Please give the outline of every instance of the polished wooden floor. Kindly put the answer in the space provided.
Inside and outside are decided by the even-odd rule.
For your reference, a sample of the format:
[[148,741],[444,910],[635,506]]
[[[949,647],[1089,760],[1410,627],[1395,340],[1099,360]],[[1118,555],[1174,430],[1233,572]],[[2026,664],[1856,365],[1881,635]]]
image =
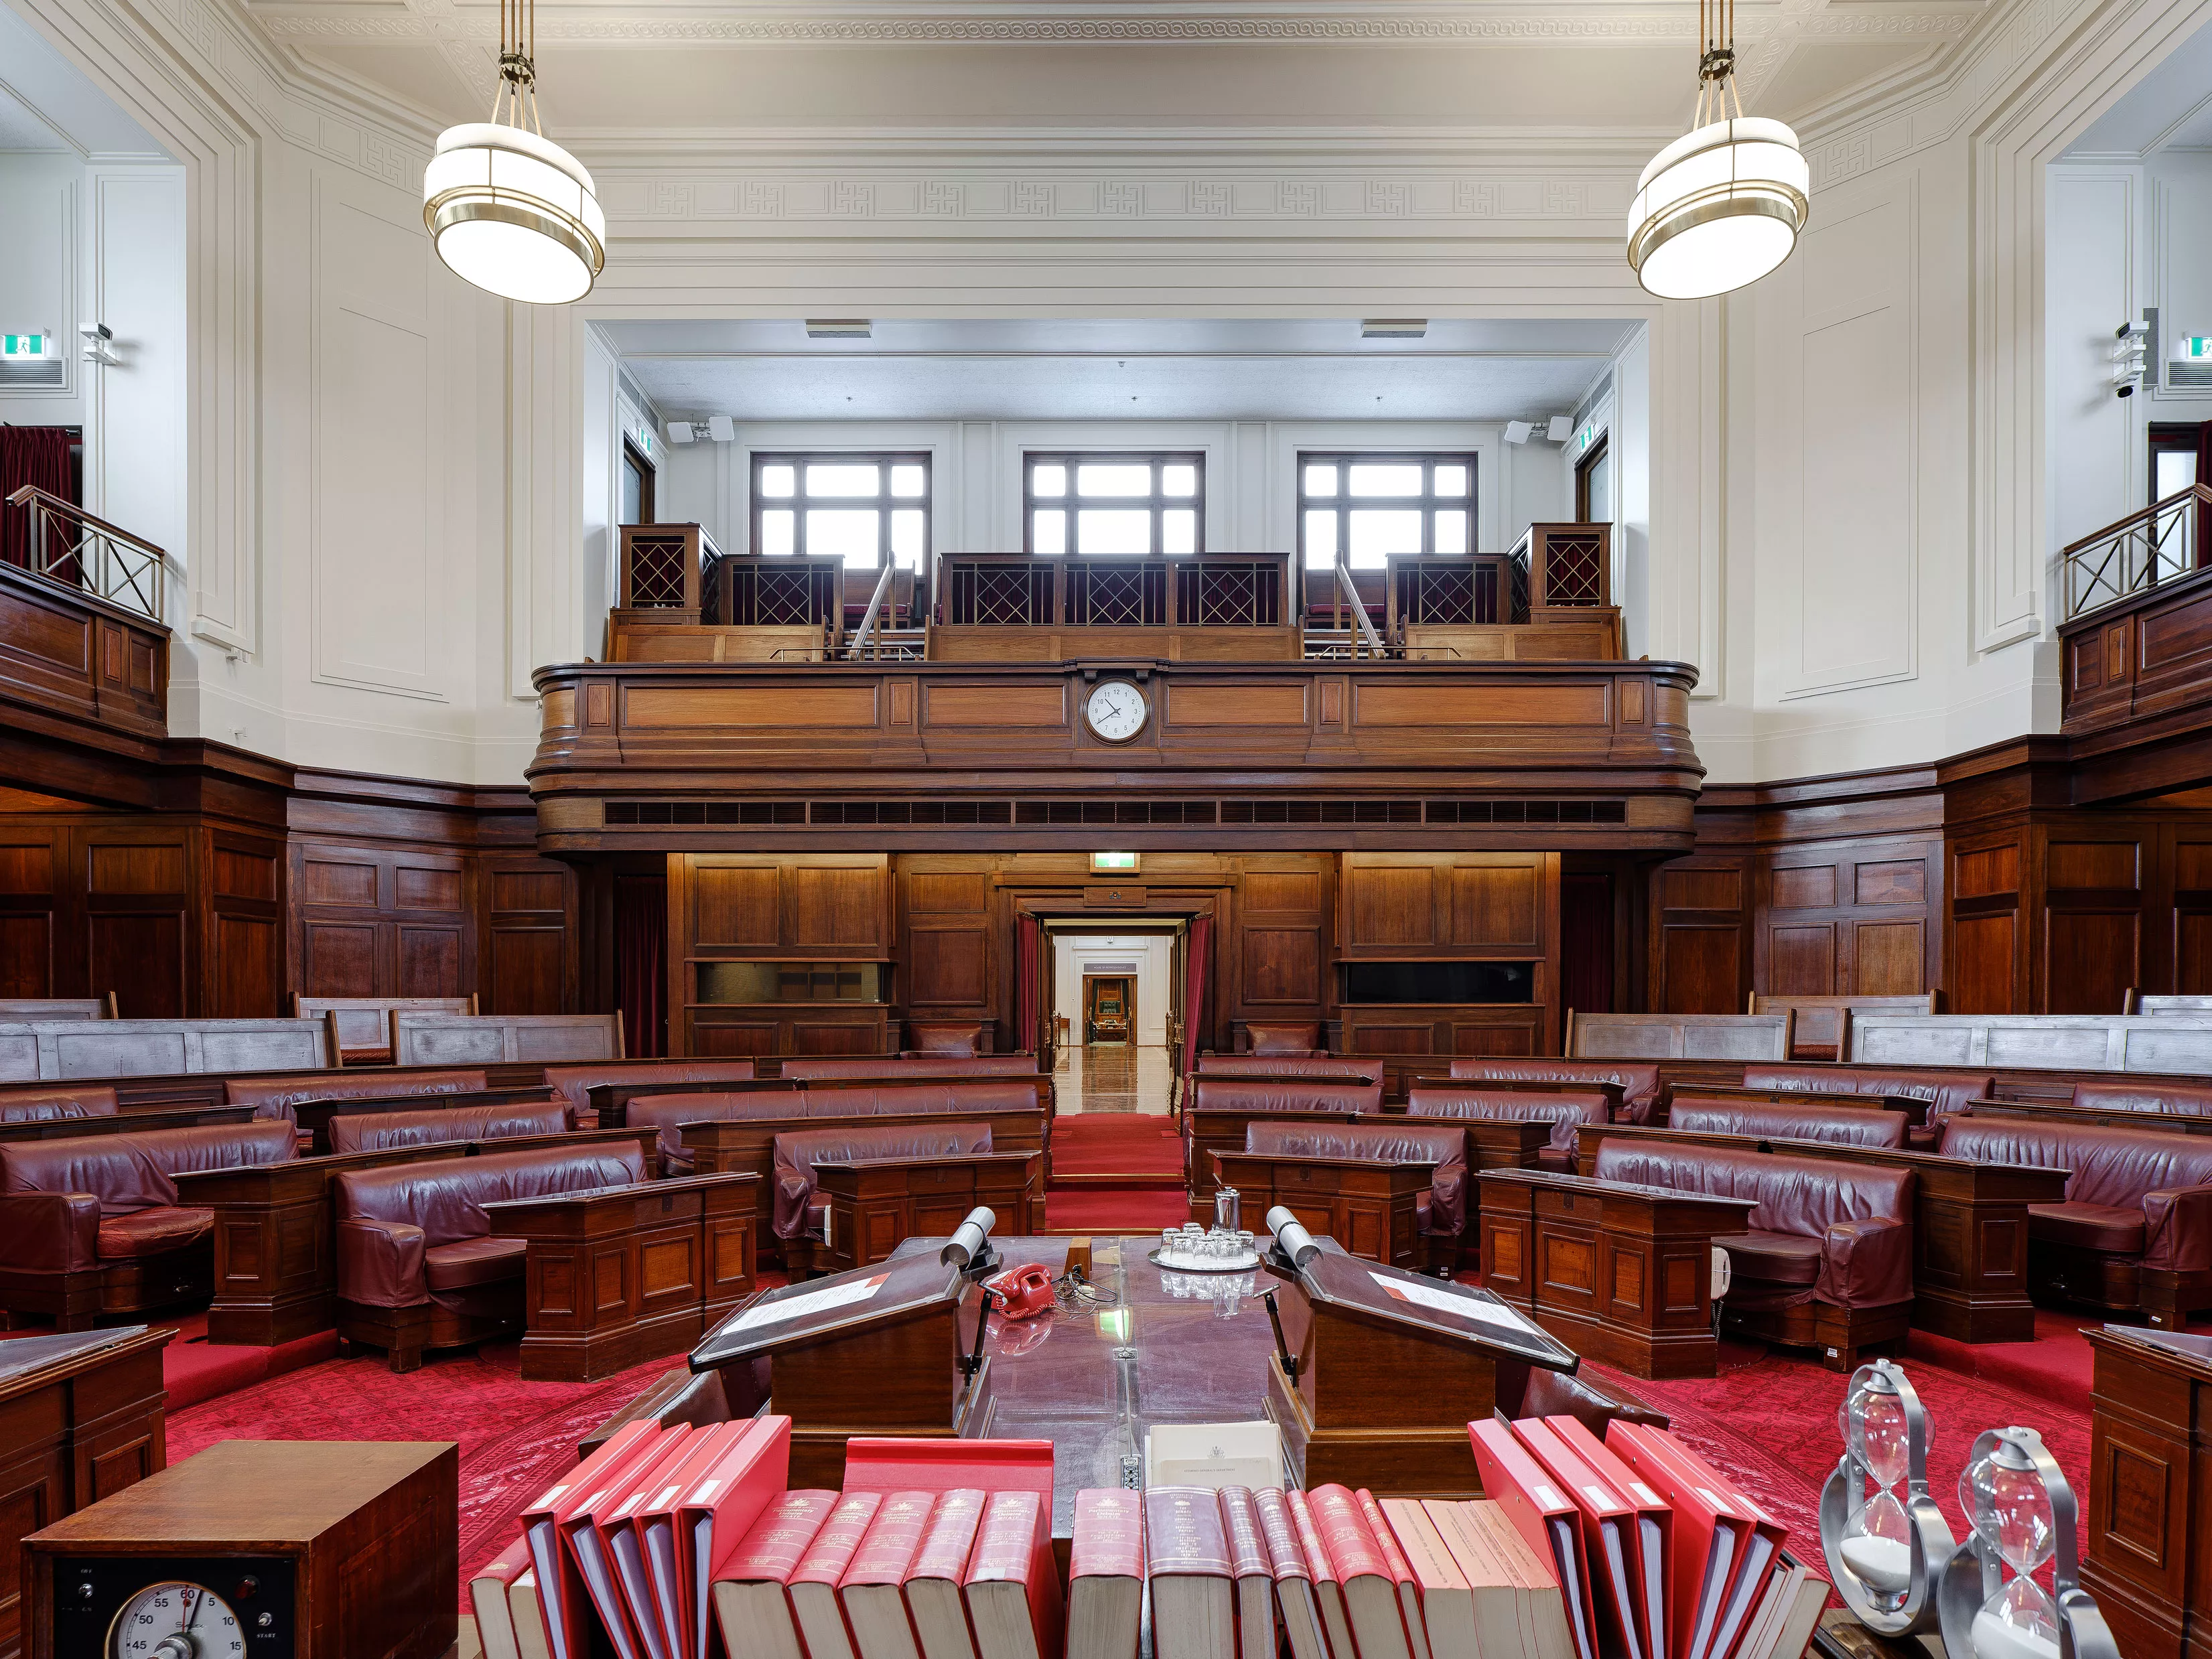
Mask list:
[[1057,1111],[1063,1115],[1071,1112],[1168,1115],[1170,1106],[1172,1075],[1168,1050],[1162,1046],[1094,1045],[1061,1049]]

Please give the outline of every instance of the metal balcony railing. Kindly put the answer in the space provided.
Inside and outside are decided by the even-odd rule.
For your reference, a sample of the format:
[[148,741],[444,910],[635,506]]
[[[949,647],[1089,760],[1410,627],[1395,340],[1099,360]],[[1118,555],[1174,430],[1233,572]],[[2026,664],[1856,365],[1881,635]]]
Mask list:
[[2071,622],[2092,611],[2191,574],[2197,569],[2207,523],[2212,523],[2212,487],[2200,482],[2066,546],[2061,553],[2062,622]]
[[174,568],[161,549],[38,487],[26,484],[7,496],[6,504],[29,514],[29,568],[33,573],[109,602],[165,627],[168,580]]

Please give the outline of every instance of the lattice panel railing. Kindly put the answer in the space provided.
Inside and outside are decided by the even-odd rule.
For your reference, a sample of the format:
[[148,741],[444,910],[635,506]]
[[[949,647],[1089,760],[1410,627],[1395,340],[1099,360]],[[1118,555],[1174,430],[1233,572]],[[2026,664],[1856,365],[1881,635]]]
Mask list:
[[[1464,625],[1478,622],[1477,571],[1469,564],[1444,565],[1425,562],[1400,573],[1400,611],[1402,621],[1417,625]],[[1490,575],[1492,609],[1495,604],[1495,574],[1485,570],[1482,574]]]
[[1280,627],[1284,611],[1282,566],[1278,562],[1207,560],[1195,566],[1179,564],[1176,569],[1176,621],[1186,625],[1233,627]]
[[667,537],[637,535],[629,540],[630,568],[629,602],[632,608],[686,608],[691,590],[688,582],[690,550],[689,538],[679,534]]
[[1543,602],[1548,606],[1600,606],[1607,602],[1606,538],[1597,531],[1586,533],[1553,532],[1545,544]]
[[1073,626],[1164,626],[1167,620],[1167,584],[1165,570],[1154,560],[1127,560],[1069,562],[1066,573],[1066,622]]
[[947,566],[946,623],[951,625],[1046,626],[1054,623],[1053,567],[1038,562],[952,561]]
[[728,561],[731,622],[738,626],[817,626],[831,622],[837,600],[837,572],[811,564],[795,567],[775,562]]

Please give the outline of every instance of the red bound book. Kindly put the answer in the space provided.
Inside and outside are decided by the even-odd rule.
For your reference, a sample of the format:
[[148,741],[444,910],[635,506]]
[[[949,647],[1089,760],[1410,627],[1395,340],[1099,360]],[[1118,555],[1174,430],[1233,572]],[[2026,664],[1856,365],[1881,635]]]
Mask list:
[[510,1585],[531,1565],[527,1542],[520,1537],[470,1579],[470,1596],[485,1659],[520,1659],[509,1601]]
[[1295,1532],[1309,1570],[1315,1598],[1320,1608],[1327,1648],[1333,1659],[1358,1659],[1340,1580],[1317,1525],[1308,1494],[1296,1489],[1286,1489],[1284,1495]]
[[988,1494],[979,1487],[951,1489],[939,1495],[904,1584],[908,1609],[924,1659],[976,1659],[962,1591],[963,1583],[985,1510]]
[[1536,1556],[1552,1570],[1566,1599],[1568,1620],[1578,1659],[1596,1659],[1596,1638],[1579,1510],[1556,1479],[1543,1469],[1506,1423],[1493,1419],[1468,1425],[1474,1453],[1485,1493],[1494,1500]]
[[1282,1489],[1267,1487],[1254,1493],[1254,1504],[1271,1564],[1278,1609],[1295,1659],[1328,1659],[1319,1607],[1314,1590],[1313,1577]]
[[1212,1488],[1179,1486],[1150,1487],[1144,1494],[1146,1565],[1152,1604],[1155,1659],[1237,1659],[1237,1638],[1228,1545],[1218,1497]]
[[1276,1648],[1272,1563],[1263,1538],[1253,1492],[1239,1485],[1220,1488],[1218,1493],[1231,1562],[1240,1653],[1243,1659],[1273,1659]]
[[903,1593],[937,1500],[935,1493],[924,1490],[906,1490],[886,1494],[837,1588],[859,1659],[920,1659],[919,1648]]
[[1308,1496],[1311,1511],[1340,1583],[1348,1620],[1361,1659],[1412,1659],[1399,1606],[1397,1585],[1353,1492],[1333,1483],[1317,1487]]
[[766,1508],[722,1564],[712,1584],[713,1608],[730,1659],[805,1659],[805,1648],[790,1600],[788,1583],[836,1503],[836,1494],[824,1490],[789,1491]]
[[883,1493],[864,1492],[842,1495],[787,1583],[795,1616],[810,1659],[854,1659],[853,1643],[836,1589],[883,1501]]
[[1084,1489],[1077,1494],[1071,1553],[1067,1609],[1066,1659],[1136,1659],[1146,1571],[1142,1498],[1139,1494],[1120,1488]]
[[523,1534],[530,1547],[536,1593],[548,1631],[554,1659],[588,1659],[586,1633],[586,1598],[580,1575],[562,1543],[558,1524],[562,1516],[596,1488],[607,1475],[635,1461],[642,1447],[659,1439],[659,1425],[641,1420],[622,1425],[599,1449],[541,1495],[523,1514]]
[[968,1565],[963,1586],[970,1630],[981,1659],[1060,1659],[1060,1600],[1057,1573],[1048,1535],[1049,1502],[1033,1492],[1001,1492],[990,1497]]
[[1401,1614],[1413,1659],[1431,1659],[1431,1647],[1425,1633],[1420,1588],[1407,1555],[1375,1495],[1364,1487],[1355,1492],[1364,1516],[1386,1564],[1389,1577],[1396,1585]]

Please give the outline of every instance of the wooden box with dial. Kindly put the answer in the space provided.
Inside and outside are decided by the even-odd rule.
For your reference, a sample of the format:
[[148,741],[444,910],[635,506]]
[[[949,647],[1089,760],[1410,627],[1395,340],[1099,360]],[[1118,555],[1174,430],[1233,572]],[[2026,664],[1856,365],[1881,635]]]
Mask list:
[[34,1659],[442,1659],[457,1638],[458,1450],[452,1443],[223,1442],[26,1539],[28,1650]]

